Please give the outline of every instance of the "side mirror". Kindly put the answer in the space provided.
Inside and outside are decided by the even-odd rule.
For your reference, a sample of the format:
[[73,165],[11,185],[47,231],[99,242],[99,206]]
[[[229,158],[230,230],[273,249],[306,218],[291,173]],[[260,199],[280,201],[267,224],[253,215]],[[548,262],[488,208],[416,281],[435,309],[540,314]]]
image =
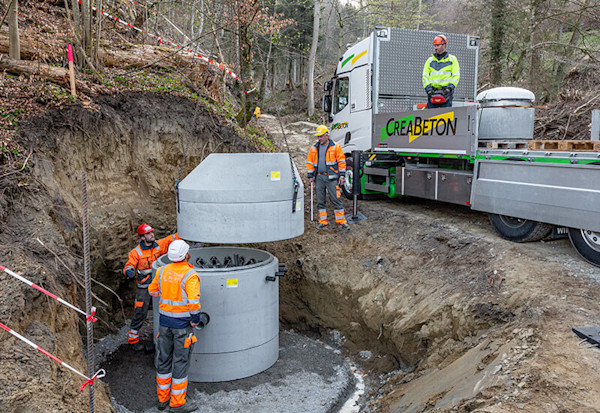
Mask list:
[[323,111],[326,113],[330,113],[332,108],[332,99],[331,95],[324,95],[323,98]]
[[333,86],[333,81],[331,80],[324,82],[324,91],[327,92],[331,91]]

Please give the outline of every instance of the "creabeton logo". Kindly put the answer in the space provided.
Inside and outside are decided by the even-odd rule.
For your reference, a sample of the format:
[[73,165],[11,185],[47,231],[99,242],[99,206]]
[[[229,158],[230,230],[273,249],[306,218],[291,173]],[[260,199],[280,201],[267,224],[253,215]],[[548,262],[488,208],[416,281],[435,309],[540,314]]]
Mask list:
[[453,112],[447,112],[424,119],[413,114],[407,116],[399,119],[390,118],[386,124],[381,130],[380,137],[381,143],[391,136],[408,136],[410,143],[422,136],[429,136],[456,135],[458,119]]

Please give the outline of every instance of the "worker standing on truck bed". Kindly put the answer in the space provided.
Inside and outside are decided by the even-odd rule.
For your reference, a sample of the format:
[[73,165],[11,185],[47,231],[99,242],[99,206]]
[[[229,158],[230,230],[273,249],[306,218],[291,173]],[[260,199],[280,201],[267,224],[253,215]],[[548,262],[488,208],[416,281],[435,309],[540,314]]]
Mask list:
[[156,364],[157,372],[156,376],[158,401],[158,409],[163,410],[170,405],[170,412],[193,412],[198,408],[193,401],[186,402],[190,358],[196,338],[191,330],[200,323],[200,280],[192,265],[188,263],[190,257],[188,244],[182,240],[176,240],[169,245],[167,256],[171,263],[157,269],[156,274],[148,289],[150,295],[159,297],[159,333],[157,337],[157,360]]
[[[136,277],[137,288],[134,311],[130,325],[130,329],[128,335],[128,342],[136,352],[146,348],[139,340],[139,331],[146,319],[151,299],[147,289],[151,281],[152,265],[155,260],[166,253],[170,244],[175,240],[180,239],[176,233],[167,237],[155,241],[154,229],[149,224],[142,224],[137,229],[137,233],[140,238],[140,244],[128,253],[128,260],[122,272],[130,279]],[[149,350],[153,349],[151,345],[147,349]]]
[[424,66],[422,78],[423,86],[428,96],[428,101],[427,108],[451,107],[452,105],[454,91],[460,79],[460,68],[457,58],[446,51],[447,39],[445,35],[439,34],[433,39],[434,50],[434,54],[428,58]]
[[344,229],[350,229],[349,225],[346,221],[343,205],[340,198],[341,196],[339,185],[344,185],[345,179],[346,164],[345,157],[340,145],[335,143],[329,139],[329,131],[326,126],[322,125],[317,128],[315,135],[319,139],[311,148],[308,155],[306,163],[308,179],[311,184],[316,181],[317,208],[318,210],[318,222],[317,229],[323,229],[327,227],[326,193],[327,191],[334,208],[335,220]]

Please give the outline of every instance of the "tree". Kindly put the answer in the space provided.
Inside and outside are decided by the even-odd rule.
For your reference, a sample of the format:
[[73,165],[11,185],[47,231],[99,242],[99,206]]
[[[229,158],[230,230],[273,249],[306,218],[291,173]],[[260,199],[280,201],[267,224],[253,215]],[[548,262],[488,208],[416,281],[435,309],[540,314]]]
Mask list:
[[315,104],[314,99],[314,72],[319,36],[319,31],[321,6],[319,0],[314,0],[313,35],[309,58],[308,75],[308,86],[307,84],[308,92],[308,116],[312,117],[314,113],[314,108]]
[[11,0],[11,1],[8,7],[9,40],[9,57],[15,59],[20,60],[20,42],[19,38],[18,17],[18,0]]

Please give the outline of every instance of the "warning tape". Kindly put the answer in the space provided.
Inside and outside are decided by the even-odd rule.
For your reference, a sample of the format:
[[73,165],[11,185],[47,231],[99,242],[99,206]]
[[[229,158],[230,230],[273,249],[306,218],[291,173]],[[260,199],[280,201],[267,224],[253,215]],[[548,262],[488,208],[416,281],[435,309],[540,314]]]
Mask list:
[[48,296],[54,299],[85,316],[86,316],[86,321],[96,322],[98,320],[93,316],[95,316],[96,308],[94,307],[91,308],[91,315],[89,315],[85,312],[64,300],[32,282],[23,277],[16,273],[0,265],[0,269],[10,275],[28,285],[34,288]]
[[[238,75],[228,68],[225,64],[217,62],[203,55],[186,48],[168,39],[164,39],[159,36],[146,31],[131,24],[102,10],[98,10],[97,8],[92,6],[92,9],[96,12],[100,14],[116,21],[139,32],[158,40],[159,44],[166,43],[182,50],[195,56],[212,65],[217,67],[221,70],[225,70],[228,75],[239,81]],[[252,92],[255,88],[247,92],[243,92],[246,94]],[[77,1],[81,4],[81,0]]]
[[35,349],[39,351],[68,369],[86,379],[79,389],[80,392],[88,385],[93,385],[97,378],[102,378],[107,374],[103,368],[99,370],[90,378],[75,369],[66,363],[51,354],[45,350],[1,323],[0,322],[0,327],[11,334]]

